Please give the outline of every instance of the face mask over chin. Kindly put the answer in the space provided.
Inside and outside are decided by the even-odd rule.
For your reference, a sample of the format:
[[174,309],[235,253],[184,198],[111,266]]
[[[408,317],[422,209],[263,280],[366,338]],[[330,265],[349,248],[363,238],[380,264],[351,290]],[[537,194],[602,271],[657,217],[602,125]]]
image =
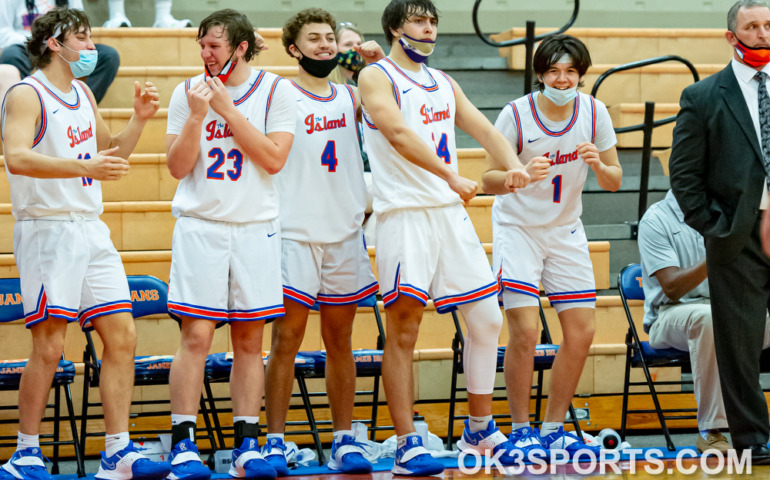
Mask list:
[[770,63],[770,48],[766,47],[750,47],[737,38],[737,36],[735,37],[738,42],[734,47],[739,57],[748,65],[757,68],[762,67]]
[[329,59],[321,60],[310,58],[301,51],[295,44],[295,47],[302,57],[298,61],[300,66],[310,75],[317,78],[327,78],[338,64],[338,60],[337,56],[331,57]]
[[232,73],[237,65],[237,61],[231,61],[235,53],[235,48],[220,72],[216,75],[212,75],[208,65],[203,64],[207,75],[212,78],[219,78],[222,83],[226,83]]
[[557,89],[544,84],[543,95],[557,106],[562,106],[566,105],[577,97],[577,86],[563,90]]
[[[81,50],[76,52],[80,55],[79,56],[78,60],[71,62],[67,61],[61,54],[57,52],[62,59],[67,62],[74,77],[79,78],[86,77],[94,71],[98,58],[98,52],[95,50]],[[74,52],[76,51],[59,42],[62,47]]]
[[427,40],[420,40],[410,37],[402,32],[402,36],[399,38],[399,42],[406,55],[415,63],[424,63],[431,54],[432,54],[435,47],[435,40],[425,39]]

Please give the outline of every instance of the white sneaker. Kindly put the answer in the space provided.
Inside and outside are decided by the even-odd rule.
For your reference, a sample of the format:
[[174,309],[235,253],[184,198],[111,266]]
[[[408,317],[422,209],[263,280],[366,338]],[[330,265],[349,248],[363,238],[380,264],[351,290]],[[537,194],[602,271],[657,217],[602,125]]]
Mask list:
[[107,28],[111,28],[132,27],[131,23],[126,17],[122,16],[118,16],[111,18],[104,23],[103,27]]
[[192,22],[188,19],[182,19],[178,20],[172,17],[167,17],[167,18],[157,21],[153,24],[153,28],[183,28],[192,27]]

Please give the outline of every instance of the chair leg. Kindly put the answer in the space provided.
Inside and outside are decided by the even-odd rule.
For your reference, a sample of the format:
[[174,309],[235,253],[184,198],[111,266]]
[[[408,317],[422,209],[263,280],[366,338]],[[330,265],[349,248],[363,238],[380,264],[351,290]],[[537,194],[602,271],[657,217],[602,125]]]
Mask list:
[[217,439],[219,443],[219,449],[225,449],[225,443],[223,431],[221,425],[219,421],[219,414],[215,404],[214,396],[211,388],[211,384],[208,379],[204,379],[204,388],[208,399],[209,407],[214,424],[214,428],[217,435]]
[[643,358],[642,361],[642,366],[647,382],[654,404],[658,418],[666,440],[667,447],[669,451],[675,451],[676,448],[671,438],[665,419],[652,378],[647,365]]
[[461,355],[456,350],[453,356],[452,375],[450,391],[450,395],[448,420],[446,449],[452,449],[454,424],[456,414],[457,392],[457,386],[459,371],[459,366],[462,361]]
[[70,422],[70,426],[77,465],[77,473],[78,477],[84,477],[86,476],[84,464],[84,452],[80,447],[80,443],[77,432],[77,427],[75,419],[75,415],[73,401],[70,386],[66,384],[65,388],[65,399],[67,406]]
[[305,380],[306,379],[300,373],[296,378],[305,409],[308,420],[317,452],[318,453],[319,465],[325,464],[326,460],[312,409],[312,405]]
[[87,427],[88,421],[89,397],[91,380],[91,369],[87,360],[85,363],[83,381],[80,423],[80,448],[81,452],[86,452]]
[[217,451],[217,445],[214,430],[211,423],[210,412],[207,406],[203,395],[201,395],[200,400],[200,407],[201,413],[203,417],[206,430],[206,435],[210,445],[212,452]]
[[374,382],[372,394],[372,402],[370,432],[370,440],[375,442],[376,433],[377,429],[378,413],[379,392],[380,380],[380,374],[376,374],[374,377]]
[[58,385],[54,387],[54,413],[53,436],[54,443],[53,446],[53,459],[51,473],[54,474],[59,474],[59,457],[60,425],[61,390],[61,386]]
[[538,378],[536,388],[536,399],[534,419],[533,423],[537,424],[541,424],[542,402],[543,394],[543,386],[544,372],[542,369],[538,371]]
[[622,440],[625,440],[626,436],[627,421],[628,415],[628,408],[630,388],[631,352],[629,347],[626,358],[624,385],[621,419],[621,426],[620,435]]

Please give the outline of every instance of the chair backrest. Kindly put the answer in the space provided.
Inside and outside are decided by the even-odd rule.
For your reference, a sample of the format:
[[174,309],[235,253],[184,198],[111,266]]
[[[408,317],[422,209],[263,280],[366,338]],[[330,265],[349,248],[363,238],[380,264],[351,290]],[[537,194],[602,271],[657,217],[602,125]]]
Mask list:
[[20,287],[20,280],[17,278],[4,278],[0,280],[0,322],[4,323],[19,320],[24,318],[24,311]]
[[641,265],[637,264],[630,264],[623,268],[619,275],[618,286],[621,297],[627,300],[645,300],[644,291],[642,285],[642,272]]
[[167,314],[167,299],[168,287],[165,282],[153,276],[145,275],[133,275],[127,277],[131,295],[132,311],[134,318],[138,318],[155,314]]

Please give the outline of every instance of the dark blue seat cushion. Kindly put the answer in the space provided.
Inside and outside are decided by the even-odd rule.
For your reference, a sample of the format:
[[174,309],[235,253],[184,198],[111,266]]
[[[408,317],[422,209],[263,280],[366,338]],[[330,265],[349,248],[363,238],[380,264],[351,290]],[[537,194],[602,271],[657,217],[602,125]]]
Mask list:
[[[207,355],[205,366],[205,376],[210,380],[219,380],[229,378],[233,360],[233,352],[221,352]],[[313,358],[307,357],[301,351],[295,358],[295,371],[299,372],[314,371],[315,367]],[[268,359],[268,355],[263,354],[263,361],[266,366]]]
[[[681,365],[685,365],[689,364],[689,353],[685,351],[681,351],[676,349],[655,349],[650,346],[648,341],[641,341],[641,347],[648,366]],[[631,360],[632,366],[637,367],[641,366],[641,359],[638,350],[634,350]]]
[[[15,360],[6,360],[0,361],[0,386],[7,387],[18,387],[22,372],[27,363],[27,359],[17,359]],[[60,360],[53,381],[53,385],[64,385],[73,383],[75,376],[75,367],[73,362],[66,360]]]
[[[534,360],[535,366],[539,366],[544,367],[552,364],[558,351],[559,347],[558,345],[550,344],[537,344],[535,351]],[[497,353],[497,364],[499,368],[502,368],[504,361],[506,346],[499,346]]]

